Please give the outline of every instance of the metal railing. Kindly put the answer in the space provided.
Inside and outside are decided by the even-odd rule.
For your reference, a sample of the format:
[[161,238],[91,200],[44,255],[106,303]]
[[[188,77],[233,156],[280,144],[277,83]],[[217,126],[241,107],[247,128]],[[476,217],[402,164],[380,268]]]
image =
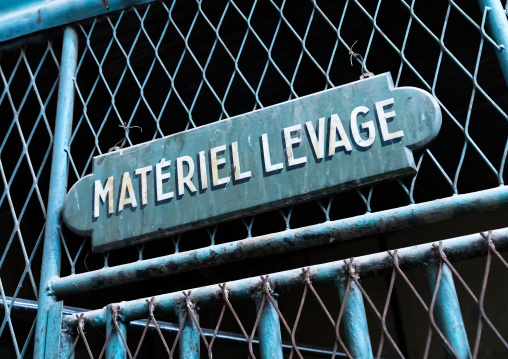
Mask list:
[[[214,341],[226,315],[232,316],[244,338],[248,357],[282,357],[281,331],[291,342],[289,357],[303,357],[296,340],[297,330],[301,341],[312,337],[306,329],[309,321],[317,321],[322,331],[321,335],[329,340],[328,354],[356,358],[386,355],[397,357],[435,357],[443,349],[430,347],[433,340],[443,345],[449,356],[459,358],[484,356],[480,350],[480,341],[488,328],[503,349],[508,350],[506,336],[498,327],[503,321],[490,316],[484,305],[488,280],[502,281],[508,273],[508,263],[497,250],[508,250],[508,230],[504,229],[375,254],[251,278],[143,299],[112,304],[99,310],[64,316],[63,339],[66,343],[63,357],[71,357],[78,347],[87,352],[90,358],[99,357],[116,350],[116,355],[132,358],[143,356],[142,348],[150,322],[158,331],[152,335],[162,342],[168,356],[173,358],[179,350],[180,357],[199,356],[200,344],[207,357],[212,358]],[[401,347],[400,338],[394,328],[389,313],[394,292],[401,286],[406,287],[428,318],[418,325],[429,328],[423,345],[418,348]],[[480,289],[475,288],[477,283],[467,283],[452,262],[476,257],[486,255]],[[457,298],[454,282],[466,292],[480,314],[474,320],[476,327],[470,349],[460,307],[464,308],[466,297]],[[205,335],[199,321],[198,308],[213,306],[219,314],[211,336]],[[233,307],[245,301],[254,301],[257,314],[251,328],[246,326]],[[178,316],[180,325],[177,332],[169,338],[163,335],[156,319],[169,315]],[[125,323],[147,317],[144,332],[133,341],[128,341]],[[366,279],[383,275],[389,279],[381,297],[375,292],[370,295]],[[93,328],[104,330],[104,345],[95,349],[95,356],[85,333]],[[406,271],[424,266],[430,288],[424,291]],[[319,288],[330,284],[336,286],[337,300],[325,303],[318,292]],[[296,314],[284,308],[288,301],[278,300],[286,292],[290,293],[290,301],[300,302]],[[254,352],[252,344],[256,330],[260,337],[260,353]],[[380,328],[379,339],[372,337],[376,321]],[[493,262],[500,263],[501,270],[492,271]],[[310,309],[308,303],[313,299],[319,303]],[[233,351],[227,356],[237,356],[243,350]],[[376,350],[371,349],[371,340],[378,343]],[[371,312],[368,328],[366,310]]]
[[[167,262],[179,261],[181,271],[233,261],[232,245],[247,244],[245,258],[319,245],[402,228],[506,208],[504,177],[507,152],[506,78],[507,60],[507,20],[499,1],[444,1],[429,6],[421,1],[303,1],[293,4],[284,0],[236,1],[155,2],[125,9],[112,0],[98,10],[84,2],[82,12],[64,6],[48,8],[41,28],[67,24],[57,15],[67,11],[74,30],[66,29],[67,43],[60,54],[61,31],[46,32],[51,40],[26,41],[22,46],[3,47],[0,59],[1,94],[0,113],[9,120],[2,122],[0,154],[2,237],[0,244],[0,297],[5,304],[0,333],[0,349],[5,347],[19,357],[29,356],[34,335],[38,340],[34,356],[42,357],[45,348],[46,312],[58,298],[74,293],[125,283],[121,275]],[[186,232],[174,238],[159,240],[140,246],[99,255],[88,252],[88,239],[71,235],[59,221],[59,195],[65,194],[69,159],[69,185],[90,172],[91,158],[118,146],[127,146],[181,131],[353,81],[368,70],[377,73],[391,71],[397,86],[417,86],[434,94],[443,110],[443,131],[428,149],[417,155],[417,175],[222,224],[202,230]],[[38,331],[33,320],[26,330],[19,327],[11,314],[16,298],[40,299]],[[0,15],[0,28],[16,27],[24,34],[35,30],[35,23],[25,29]],[[218,248],[224,251],[219,259],[211,259],[207,253]],[[96,273],[104,274],[105,284],[93,283]],[[270,249],[262,243],[266,239],[279,244]],[[53,147],[52,174],[47,163]],[[42,260],[42,236],[46,231],[45,248]],[[58,112],[56,90],[60,75]],[[54,127],[52,117],[62,118]],[[189,255],[191,250],[200,255],[196,258]],[[69,120],[75,114],[72,131]],[[310,236],[306,244],[301,234]],[[479,349],[475,339],[473,354]],[[30,13],[37,19],[37,8]],[[51,178],[53,190],[47,190]]]

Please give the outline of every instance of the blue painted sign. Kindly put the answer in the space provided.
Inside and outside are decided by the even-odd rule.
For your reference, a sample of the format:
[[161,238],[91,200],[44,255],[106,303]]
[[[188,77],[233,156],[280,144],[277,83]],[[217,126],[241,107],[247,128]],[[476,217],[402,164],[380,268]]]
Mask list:
[[93,252],[104,251],[255,213],[386,179],[415,173],[416,169],[412,151],[423,148],[437,135],[441,125],[441,111],[435,99],[425,91],[410,87],[394,88],[390,73],[383,74],[163,138],[93,158],[93,174],[84,177],[71,188],[64,203],[63,217],[68,227],[75,233],[92,237]]

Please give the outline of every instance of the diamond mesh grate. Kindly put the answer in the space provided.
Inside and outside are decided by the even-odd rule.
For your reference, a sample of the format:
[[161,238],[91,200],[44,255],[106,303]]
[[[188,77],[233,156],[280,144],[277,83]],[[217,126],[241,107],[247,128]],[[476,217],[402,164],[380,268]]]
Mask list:
[[495,187],[503,184],[507,151],[505,99],[507,93],[495,55],[501,48],[486,34],[484,27],[489,9],[480,10],[474,1],[458,4],[453,1],[439,3],[431,8],[418,1],[406,2],[401,0],[392,2],[347,1],[343,4],[323,1],[301,1],[290,6],[286,1],[220,2],[159,2],[126,10],[79,24],[81,51],[76,77],[77,117],[71,145],[72,182],[91,172],[91,159],[115,147],[128,146],[182,131],[356,80],[365,72],[391,72],[397,86],[417,86],[430,92],[438,99],[443,111],[443,125],[440,135],[427,150],[416,155],[418,172],[416,176],[360,189],[199,230],[187,232],[174,238],[97,256],[89,253],[86,241],[67,233],[62,237],[67,255],[64,274],[71,274],[206,246],[362,214]]
[[0,301],[2,305],[2,312],[0,330],[0,350],[13,351],[17,357],[22,357],[32,351],[35,323],[33,318],[21,318],[14,316],[16,298],[37,299],[42,252],[42,243],[45,225],[50,166],[48,162],[53,140],[53,119],[55,114],[56,94],[58,81],[59,65],[53,44],[49,41],[10,52],[0,53],[0,112],[2,116],[0,135],[0,191],[0,226],[3,234],[0,243]]

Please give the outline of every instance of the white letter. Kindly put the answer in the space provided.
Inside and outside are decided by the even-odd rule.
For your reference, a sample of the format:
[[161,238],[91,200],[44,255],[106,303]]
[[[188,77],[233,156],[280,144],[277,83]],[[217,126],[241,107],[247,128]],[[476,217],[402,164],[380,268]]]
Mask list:
[[156,200],[157,202],[165,200],[173,197],[174,196],[174,192],[172,191],[167,193],[163,193],[163,191],[162,184],[163,180],[170,178],[170,172],[162,174],[162,169],[165,167],[169,167],[171,163],[171,161],[166,161],[164,157],[160,162],[156,164]]
[[325,118],[320,118],[318,122],[318,128],[319,138],[317,138],[315,131],[311,122],[310,121],[306,122],[307,131],[310,137],[314,152],[317,159],[323,159],[325,150],[325,145],[324,136],[325,128],[324,124]]
[[371,146],[375,139],[375,131],[374,124],[372,120],[362,123],[361,126],[362,129],[368,129],[368,137],[365,141],[360,135],[357,122],[357,117],[359,113],[366,114],[370,111],[366,106],[359,106],[354,109],[351,114],[351,130],[353,137],[354,141],[356,142],[358,146],[363,147],[367,147]]
[[237,181],[243,179],[252,177],[251,176],[251,171],[246,171],[248,172],[241,173],[239,157],[238,146],[238,142],[234,142],[231,144],[234,170],[234,180]]
[[[178,188],[178,195],[181,196],[184,194],[184,187],[186,184],[190,192],[196,192],[196,188],[192,181],[192,177],[194,173],[194,162],[190,156],[183,156],[178,158],[177,159],[177,166]],[[183,177],[183,162],[187,162],[189,169],[187,176]]]
[[387,141],[399,138],[405,136],[402,130],[393,133],[389,133],[387,123],[387,119],[396,117],[395,110],[387,113],[384,112],[384,107],[390,105],[394,104],[394,99],[392,98],[382,101],[376,102],[375,105],[377,113],[383,141]]
[[267,133],[263,133],[265,134],[262,134],[262,146],[264,161],[264,165],[266,173],[279,170],[283,168],[283,163],[279,163],[274,165],[271,164],[270,155],[269,145],[268,142]]
[[[137,203],[134,192],[131,179],[129,172],[126,172],[123,174],[121,188],[119,198],[120,198],[118,208],[118,212],[123,210],[124,206],[130,204],[133,208],[137,207]],[[125,197],[127,191],[128,198]]]
[[207,181],[207,172],[206,168],[205,151],[200,151],[202,152],[199,152],[200,175],[201,183],[201,189],[203,190],[208,188]]
[[140,176],[141,188],[141,196],[140,194],[141,200],[141,205],[147,205],[147,175],[152,169],[152,165],[136,169],[135,171],[135,175],[139,175]]
[[226,163],[226,159],[224,158],[217,159],[217,154],[222,154],[226,149],[226,145],[223,145],[210,149],[211,157],[212,181],[212,186],[217,186],[228,183],[230,181],[230,177],[220,178],[219,180],[218,173],[218,167]]
[[[331,116],[330,128],[329,147],[329,156],[335,155],[336,148],[343,147],[345,148],[347,152],[353,151],[349,140],[339,117],[336,113]],[[337,131],[339,132],[340,141],[336,141],[336,135]]]
[[106,180],[104,188],[103,188],[100,180],[95,180],[94,197],[94,218],[99,218],[99,209],[100,201],[105,202],[107,195],[108,197],[108,214],[112,214],[114,210],[113,193],[113,175]]
[[[307,162],[306,156],[295,159],[294,157],[293,148],[294,145],[301,142],[301,124],[296,125],[284,128],[284,137],[286,146],[285,149],[288,161],[288,167],[299,165]],[[298,136],[293,138],[290,135],[294,132],[298,132]]]

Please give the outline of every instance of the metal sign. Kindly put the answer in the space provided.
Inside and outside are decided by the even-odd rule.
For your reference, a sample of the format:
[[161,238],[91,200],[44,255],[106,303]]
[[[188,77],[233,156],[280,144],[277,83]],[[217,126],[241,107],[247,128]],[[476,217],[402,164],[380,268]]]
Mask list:
[[92,237],[93,252],[100,252],[199,227],[245,215],[249,215],[293,203],[386,179],[414,173],[415,165],[412,150],[424,148],[437,134],[441,125],[441,111],[435,99],[425,91],[410,87],[394,88],[390,73],[383,74],[163,138],[93,158],[93,174],[84,177],[71,188],[65,200],[63,214],[66,225],[74,232]]

